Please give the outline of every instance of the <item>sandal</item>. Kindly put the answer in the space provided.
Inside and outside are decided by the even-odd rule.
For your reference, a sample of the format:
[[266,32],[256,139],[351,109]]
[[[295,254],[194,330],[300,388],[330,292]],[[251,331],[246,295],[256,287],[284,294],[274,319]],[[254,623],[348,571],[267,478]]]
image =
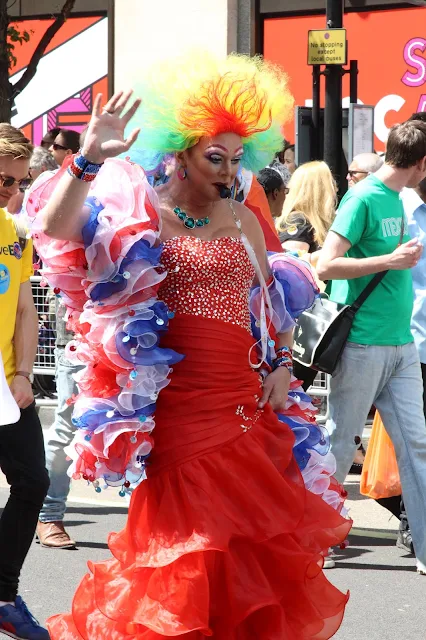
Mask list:
[[[349,474],[357,475],[361,475],[363,466],[363,463],[353,462],[353,463],[349,471]],[[366,451],[359,436],[355,436],[355,443],[360,446],[358,446],[357,450],[362,452],[361,453],[365,459]]]

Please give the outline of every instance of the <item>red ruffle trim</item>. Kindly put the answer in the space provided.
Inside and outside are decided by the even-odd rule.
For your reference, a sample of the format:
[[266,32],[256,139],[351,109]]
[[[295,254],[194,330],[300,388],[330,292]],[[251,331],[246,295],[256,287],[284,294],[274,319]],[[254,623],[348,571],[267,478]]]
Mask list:
[[340,626],[348,596],[330,584],[321,570],[324,554],[329,547],[340,544],[348,534],[351,524],[319,498],[306,490],[291,452],[291,435],[274,422],[264,427],[260,421],[252,431],[238,436],[228,443],[150,478],[136,489],[132,499],[126,528],[120,534],[110,534],[109,545],[115,558],[103,563],[89,563],[91,574],[84,578],[74,597],[72,614],[50,618],[48,625],[52,640],[150,640],[183,635],[189,640],[210,636],[222,640],[244,640],[250,638],[270,640],[325,640],[332,637]]

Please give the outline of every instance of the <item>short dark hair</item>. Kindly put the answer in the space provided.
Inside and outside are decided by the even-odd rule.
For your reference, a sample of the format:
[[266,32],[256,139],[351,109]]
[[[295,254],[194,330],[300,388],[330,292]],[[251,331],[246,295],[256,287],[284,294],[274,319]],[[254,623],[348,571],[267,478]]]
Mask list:
[[419,121],[426,122],[426,112],[415,112],[417,113],[413,113],[408,120],[411,121]]
[[281,176],[276,169],[269,168],[263,168],[259,173],[257,177],[259,182],[262,186],[264,190],[266,195],[274,191],[275,189],[280,190],[284,188],[284,182]]
[[290,143],[286,141],[286,143],[284,147],[284,152],[288,150],[296,151],[295,150],[295,144]]
[[56,127],[47,131],[44,135],[42,139],[42,143],[48,144],[52,144],[57,136],[61,131],[61,127]]
[[391,128],[387,142],[386,157],[386,163],[397,168],[409,168],[414,166],[421,160],[426,157],[426,123],[420,120],[409,120]]
[[61,135],[63,142],[63,146],[65,146],[69,149],[74,153],[78,152],[80,148],[80,135],[77,131],[69,129],[61,129],[58,135]]

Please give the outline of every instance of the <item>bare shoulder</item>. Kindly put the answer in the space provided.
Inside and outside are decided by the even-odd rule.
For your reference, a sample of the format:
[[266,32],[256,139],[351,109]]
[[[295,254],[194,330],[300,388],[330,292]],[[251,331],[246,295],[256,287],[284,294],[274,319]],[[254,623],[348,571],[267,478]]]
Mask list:
[[260,224],[255,214],[247,207],[243,204],[235,201],[231,201],[237,216],[241,222],[243,231],[249,236],[253,234],[256,235],[263,232],[262,231]]

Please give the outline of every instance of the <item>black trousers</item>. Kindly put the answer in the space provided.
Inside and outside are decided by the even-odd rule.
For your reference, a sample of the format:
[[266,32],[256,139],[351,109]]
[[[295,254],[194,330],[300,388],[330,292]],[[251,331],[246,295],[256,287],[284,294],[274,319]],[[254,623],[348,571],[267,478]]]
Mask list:
[[[400,530],[405,531],[409,530],[409,525],[402,496],[392,496],[394,497],[377,499],[377,502],[388,510],[400,520]],[[424,414],[426,419],[426,364],[421,363],[421,368],[423,384],[423,396]]]
[[21,411],[21,417],[18,423],[0,427],[0,466],[10,486],[10,495],[0,519],[0,601],[14,601],[18,590],[20,572],[34,536],[40,510],[49,487],[49,477],[45,467],[45,456],[42,429],[34,404]]

